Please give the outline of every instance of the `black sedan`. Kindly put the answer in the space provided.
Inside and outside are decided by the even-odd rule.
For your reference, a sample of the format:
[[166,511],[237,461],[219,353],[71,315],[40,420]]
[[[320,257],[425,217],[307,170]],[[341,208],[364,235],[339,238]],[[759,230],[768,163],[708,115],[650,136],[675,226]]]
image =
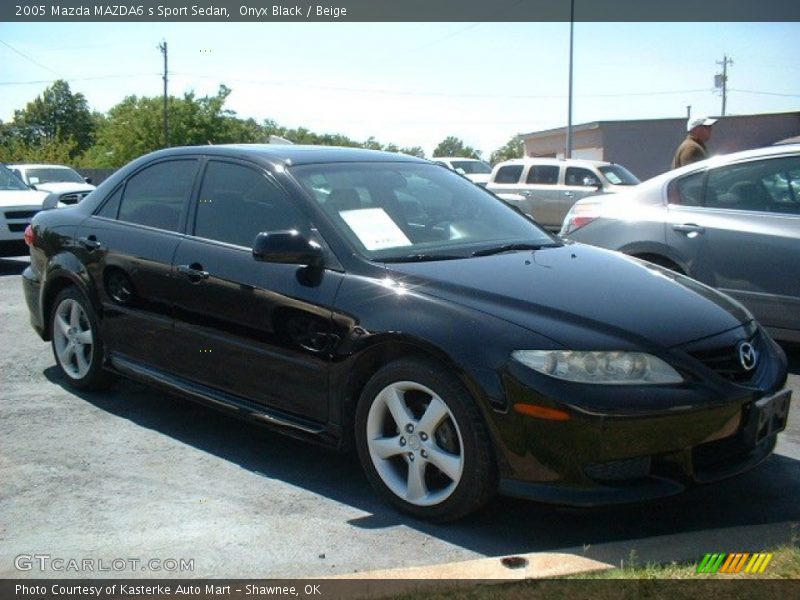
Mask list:
[[149,154],[121,169],[78,206],[38,214],[26,234],[32,263],[22,276],[33,327],[51,345],[66,382],[78,388],[101,389],[116,372],[297,436],[343,449],[355,446],[369,481],[396,507],[420,518],[451,521],[483,506],[495,492],[578,506],[637,501],[681,492],[689,483],[714,481],[746,470],[770,455],[789,410],[786,356],[740,304],[687,277],[614,252],[560,241],[486,191],[441,166],[402,155],[343,148],[235,145],[176,148]]

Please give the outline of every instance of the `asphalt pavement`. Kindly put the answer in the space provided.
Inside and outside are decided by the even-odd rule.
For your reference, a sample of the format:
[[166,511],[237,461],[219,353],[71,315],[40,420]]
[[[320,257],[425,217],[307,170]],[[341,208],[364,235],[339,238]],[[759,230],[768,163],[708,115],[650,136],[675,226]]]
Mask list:
[[341,455],[286,437],[130,381],[120,379],[108,393],[76,393],[63,383],[49,347],[30,328],[19,277],[27,261],[23,259],[0,259],[0,550],[0,577],[199,577],[240,578],[321,577],[532,553],[557,553],[606,562],[692,560],[710,552],[758,551],[800,539],[800,347],[787,347],[794,400],[787,431],[782,434],[775,454],[757,469],[735,479],[693,489],[677,497],[632,507],[590,510],[570,510],[499,497],[487,509],[455,524],[435,526],[398,514],[373,494],[354,455]]

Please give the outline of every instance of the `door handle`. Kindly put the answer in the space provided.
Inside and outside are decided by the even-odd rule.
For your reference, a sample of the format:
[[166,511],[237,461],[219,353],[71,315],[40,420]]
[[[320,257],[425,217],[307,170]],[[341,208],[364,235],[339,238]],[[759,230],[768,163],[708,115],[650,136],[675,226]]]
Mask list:
[[177,272],[185,276],[190,280],[194,282],[198,282],[202,280],[208,279],[210,275],[208,271],[203,270],[202,265],[195,263],[191,265],[179,265],[177,268]]
[[693,234],[697,235],[705,233],[705,228],[697,225],[689,223],[690,224],[678,224],[672,225],[672,229],[678,232],[689,234]]
[[520,193],[524,196],[527,197],[531,196],[532,192],[528,190],[525,190]]
[[82,237],[77,240],[79,244],[90,252],[101,247],[101,243],[98,241],[94,235],[90,235],[87,237]]
[[569,197],[573,197],[574,194],[572,192],[568,191],[566,191],[565,193],[564,191],[564,196]]

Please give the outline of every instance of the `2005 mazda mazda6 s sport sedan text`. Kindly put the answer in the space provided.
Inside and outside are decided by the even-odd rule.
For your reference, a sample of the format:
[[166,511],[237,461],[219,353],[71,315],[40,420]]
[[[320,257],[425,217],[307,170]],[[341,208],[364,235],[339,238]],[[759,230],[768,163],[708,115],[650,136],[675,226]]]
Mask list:
[[343,449],[354,446],[369,480],[396,508],[425,519],[453,520],[480,508],[497,492],[578,507],[644,500],[677,493],[693,482],[709,482],[742,472],[768,457],[786,423],[790,399],[785,355],[740,304],[687,277],[613,252],[557,240],[521,213],[453,172],[415,157],[356,149],[292,146],[235,145],[173,148],[144,156],[118,171],[78,206],[37,214],[27,232],[32,262],[22,276],[32,324],[51,347],[67,382],[78,388],[99,388],[116,372],[298,436]]

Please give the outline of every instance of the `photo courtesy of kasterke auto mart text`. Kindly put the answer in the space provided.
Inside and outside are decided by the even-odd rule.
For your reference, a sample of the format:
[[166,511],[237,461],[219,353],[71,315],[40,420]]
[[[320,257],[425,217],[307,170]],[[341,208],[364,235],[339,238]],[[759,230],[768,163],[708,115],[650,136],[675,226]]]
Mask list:
[[741,303],[687,276],[630,256],[557,238],[525,214],[446,166],[400,154],[359,149],[292,145],[212,145],[166,149],[148,154],[120,169],[76,205],[37,213],[25,233],[31,260],[21,277],[32,326],[49,343],[64,381],[77,389],[100,390],[119,374],[284,432],[342,450],[354,448],[371,485],[398,510],[432,521],[455,520],[486,506],[497,493],[564,505],[589,506],[648,501],[742,473],[767,459],[786,424],[790,403],[786,355]]

